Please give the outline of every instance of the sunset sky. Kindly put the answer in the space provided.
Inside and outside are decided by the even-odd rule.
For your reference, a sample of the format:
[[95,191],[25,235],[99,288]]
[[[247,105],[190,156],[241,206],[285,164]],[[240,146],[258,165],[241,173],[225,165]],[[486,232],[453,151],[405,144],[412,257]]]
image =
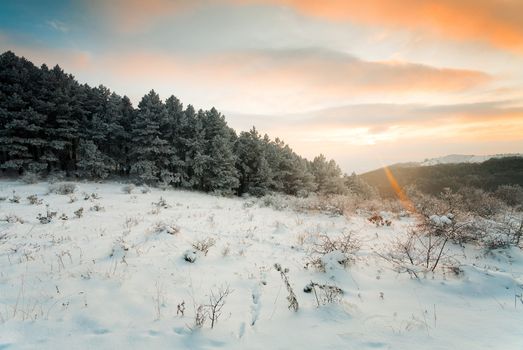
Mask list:
[[0,1],[0,51],[12,50],[37,64],[59,65],[78,79],[91,85],[103,84],[121,95],[128,95],[136,105],[142,95],[154,88],[164,99],[173,94],[187,104],[206,109],[214,106],[226,115],[228,123],[238,131],[255,126],[263,133],[284,139],[297,153],[310,158],[320,153],[335,159],[346,172],[371,170],[385,164],[419,160],[449,154],[486,154],[523,152],[523,0],[369,0],[361,1],[339,0],[119,0],[67,1]]

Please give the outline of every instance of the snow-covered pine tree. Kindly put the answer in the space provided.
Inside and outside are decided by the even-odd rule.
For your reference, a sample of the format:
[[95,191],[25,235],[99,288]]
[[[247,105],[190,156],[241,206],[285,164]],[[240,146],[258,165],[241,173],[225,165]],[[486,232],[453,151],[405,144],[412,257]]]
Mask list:
[[173,151],[169,170],[173,176],[173,185],[177,187],[186,187],[188,177],[186,164],[185,161],[185,150],[182,133],[183,129],[187,127],[187,119],[183,109],[183,106],[179,99],[172,95],[165,101],[165,106],[166,112],[164,118],[161,122],[161,130],[163,139],[167,140]]
[[149,184],[164,183],[169,183],[173,181],[173,176],[169,169],[173,151],[166,140],[161,139],[160,122],[164,118],[165,108],[158,94],[152,89],[148,94],[143,97],[138,106],[138,110],[133,123],[131,132],[133,149],[131,151],[132,157],[131,174],[136,176],[142,181]]
[[254,126],[249,132],[242,132],[238,138],[235,145],[235,153],[237,156],[237,161],[236,166],[238,170],[239,178],[239,183],[238,194],[248,193],[257,196],[263,196],[269,191],[272,183],[272,178],[271,169],[266,158],[266,146]]
[[77,168],[77,175],[83,178],[96,179],[103,179],[107,177],[114,168],[114,161],[109,157],[100,151],[93,141],[89,140],[81,140],[79,144],[79,150]]
[[204,149],[205,153],[196,157],[195,161],[199,169],[199,186],[201,190],[209,192],[218,192],[224,194],[231,194],[238,188],[239,182],[236,167],[235,168],[236,159],[233,148],[236,135],[232,129],[228,127],[223,116],[214,107],[210,110],[203,113],[199,113],[198,117],[202,119],[202,123],[204,130]]
[[344,184],[341,170],[334,160],[327,161],[324,155],[320,154],[319,156],[315,157],[311,164],[311,169],[317,185],[317,191],[322,194],[341,194],[346,192],[347,190]]

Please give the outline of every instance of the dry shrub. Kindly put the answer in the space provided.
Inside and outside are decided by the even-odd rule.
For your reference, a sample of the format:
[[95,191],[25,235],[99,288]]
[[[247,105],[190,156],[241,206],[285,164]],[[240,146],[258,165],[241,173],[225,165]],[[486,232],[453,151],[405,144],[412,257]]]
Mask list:
[[49,192],[52,193],[63,195],[67,195],[72,194],[77,190],[77,188],[76,184],[67,182],[58,182],[60,183],[55,183],[50,185],[49,188]]
[[207,255],[208,251],[212,247],[216,244],[216,240],[212,237],[208,237],[200,240],[198,240],[192,243],[192,247],[197,250]]
[[349,232],[340,235],[336,237],[331,237],[324,234],[318,236],[318,241],[315,242],[310,250],[309,259],[305,266],[307,267],[311,266],[321,271],[326,271],[328,260],[333,260],[341,265],[346,266],[355,260],[355,256],[361,246],[360,242],[354,237],[353,233]]
[[122,192],[123,192],[127,194],[131,194],[135,189],[137,187],[133,184],[127,184],[122,187]]
[[27,199],[31,205],[39,205],[43,203],[43,200],[38,198],[39,197],[35,194],[28,196]]
[[313,293],[315,297],[318,307],[322,305],[333,303],[339,303],[341,300],[344,293],[342,289],[334,285],[320,284],[312,281],[305,286],[303,291],[306,293]]

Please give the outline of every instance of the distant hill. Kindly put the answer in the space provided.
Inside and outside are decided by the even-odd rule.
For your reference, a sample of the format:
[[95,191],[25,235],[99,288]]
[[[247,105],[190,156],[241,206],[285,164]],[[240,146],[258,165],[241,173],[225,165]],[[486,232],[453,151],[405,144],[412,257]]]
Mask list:
[[[446,187],[456,190],[465,186],[470,186],[492,191],[502,184],[518,184],[523,186],[523,156],[514,156],[512,157],[493,157],[483,162],[469,162],[414,166],[410,163],[403,165],[399,164],[388,167],[396,179],[399,185],[404,188],[410,185],[414,185],[423,192],[434,194],[439,193]],[[381,195],[385,197],[394,197],[394,193],[383,168],[359,175],[369,184],[377,188]]]
[[454,154],[436,158],[427,159],[418,165],[427,166],[441,164],[446,164],[469,163],[481,163],[490,159],[495,158],[518,157],[523,157],[523,154],[506,154],[484,155],[466,155]]

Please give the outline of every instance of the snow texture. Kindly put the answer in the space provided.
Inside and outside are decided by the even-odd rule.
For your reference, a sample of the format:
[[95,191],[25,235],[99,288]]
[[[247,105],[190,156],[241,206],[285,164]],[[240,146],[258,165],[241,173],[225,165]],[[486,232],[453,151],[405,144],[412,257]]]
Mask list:
[[[391,265],[376,253],[385,253],[393,240],[407,233],[413,219],[389,214],[394,223],[389,227],[377,227],[364,216],[330,216],[319,213],[302,213],[263,207],[261,199],[254,205],[244,205],[253,199],[225,198],[192,192],[153,189],[148,193],[123,193],[121,184],[78,183],[76,198],[49,192],[47,182],[30,185],[5,180],[0,182],[0,197],[10,198],[14,192],[22,199],[17,203],[4,200],[0,202],[0,220],[0,349],[352,349],[490,349],[523,350],[523,255],[519,249],[497,250],[488,255],[476,247],[451,245],[449,253],[460,260],[463,273],[458,276],[448,271],[422,275],[419,280],[394,272]],[[354,262],[345,268],[338,263],[341,254],[334,252],[323,258],[333,268],[326,272],[304,268],[314,239],[321,234],[336,236],[351,230],[363,244]],[[198,305],[208,305],[210,293],[226,286],[232,291],[213,330],[208,320],[201,329],[193,326]],[[304,293],[303,288],[311,282],[335,285],[344,291],[340,302],[318,307],[314,293]],[[286,289],[274,266],[275,262],[290,270],[287,274],[300,306],[296,313],[287,308]],[[183,259],[184,251],[194,258],[193,242],[212,237],[217,243],[191,264]],[[56,214],[47,225],[37,221],[38,214],[46,214],[46,205]],[[178,233],[172,234],[157,229],[159,222],[174,224]],[[159,209],[153,205],[161,196],[170,206]],[[35,193],[43,204],[30,204],[26,197]],[[85,210],[80,218],[72,214],[82,206]],[[182,315],[176,311],[183,301],[185,309]],[[96,204],[104,211],[87,210]],[[448,218],[438,216],[437,222],[447,222]],[[84,196],[82,192],[99,196]],[[65,213],[69,219],[59,219]]]

